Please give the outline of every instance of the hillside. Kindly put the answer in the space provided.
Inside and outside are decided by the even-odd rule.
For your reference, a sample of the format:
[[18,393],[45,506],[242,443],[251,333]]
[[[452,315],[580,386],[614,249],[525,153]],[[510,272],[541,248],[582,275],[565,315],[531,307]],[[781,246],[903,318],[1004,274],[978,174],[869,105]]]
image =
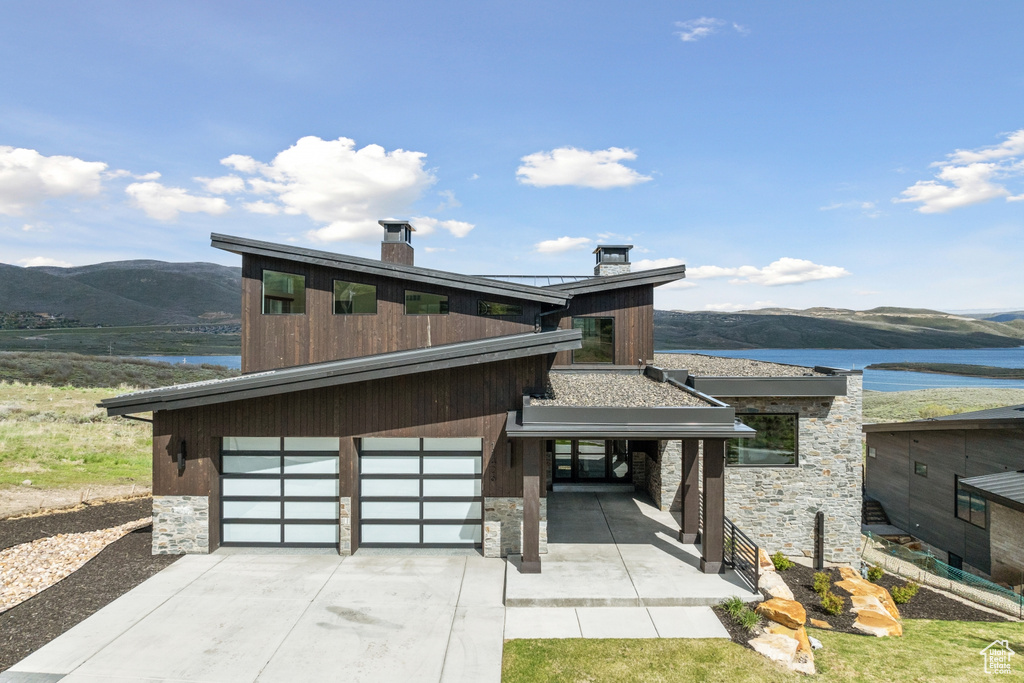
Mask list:
[[81,326],[122,326],[238,323],[240,318],[241,269],[208,263],[172,263],[148,260],[133,260],[68,268],[52,267],[23,268],[0,263],[0,313],[33,312],[74,319]]
[[862,311],[844,309],[814,308],[801,311],[789,309],[771,309],[734,313],[655,311],[655,348],[660,349],[826,348],[982,348],[1015,347],[1024,345],[1024,321],[999,322],[975,319],[924,309],[908,309],[888,307]]

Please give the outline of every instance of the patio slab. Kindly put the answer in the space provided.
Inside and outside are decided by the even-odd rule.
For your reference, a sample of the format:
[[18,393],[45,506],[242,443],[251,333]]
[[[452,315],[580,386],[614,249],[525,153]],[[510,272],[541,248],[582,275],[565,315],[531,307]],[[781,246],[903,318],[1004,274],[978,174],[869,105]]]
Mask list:
[[615,638],[729,638],[729,634],[710,607],[671,607],[625,608],[559,607],[518,608],[510,606],[505,613],[505,639]]

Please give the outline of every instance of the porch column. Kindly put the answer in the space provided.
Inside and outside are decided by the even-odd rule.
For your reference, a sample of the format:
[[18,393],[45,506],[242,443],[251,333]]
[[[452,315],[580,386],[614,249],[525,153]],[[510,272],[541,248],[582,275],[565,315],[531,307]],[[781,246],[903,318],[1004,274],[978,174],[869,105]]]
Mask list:
[[723,565],[724,551],[724,479],[725,439],[711,439],[703,441],[703,502],[704,524],[701,536],[701,555],[700,570],[705,573],[721,573],[725,570]]
[[698,543],[700,539],[699,519],[700,509],[699,476],[698,456],[700,440],[695,439],[683,439],[682,444],[682,458],[683,462],[682,477],[682,511],[681,528],[679,534],[679,540],[684,543],[691,544]]
[[521,573],[541,573],[541,564],[539,550],[540,528],[540,486],[541,464],[541,441],[537,439],[523,439],[523,520]]

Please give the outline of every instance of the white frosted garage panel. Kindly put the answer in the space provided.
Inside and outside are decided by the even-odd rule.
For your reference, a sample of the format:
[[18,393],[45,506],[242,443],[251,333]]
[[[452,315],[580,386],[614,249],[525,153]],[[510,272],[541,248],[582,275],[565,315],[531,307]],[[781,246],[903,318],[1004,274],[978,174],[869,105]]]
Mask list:
[[224,454],[222,458],[222,472],[226,474],[255,474],[259,473],[280,474],[280,457],[276,455],[270,456],[253,456],[231,455]]
[[284,513],[286,519],[330,519],[337,520],[339,515],[339,506],[338,502],[320,502],[286,501],[284,504]]
[[361,528],[360,540],[364,543],[420,543],[419,525],[380,524],[362,523]]
[[226,478],[222,480],[222,496],[281,496],[281,481],[278,479],[240,479]]
[[259,542],[280,543],[281,528],[279,524],[243,524],[225,523],[222,542],[234,542],[255,543]]
[[383,496],[394,497],[419,497],[419,479],[362,479],[361,484],[361,497],[379,497]]
[[457,456],[427,455],[424,458],[423,470],[425,474],[481,474],[481,458],[477,456]]
[[281,441],[279,437],[224,437],[222,443],[222,447],[224,451],[280,451]]
[[284,481],[284,496],[303,496],[336,497],[339,495],[339,483],[337,479],[292,479]]
[[423,483],[423,496],[428,497],[477,497],[481,495],[481,479],[425,479]]
[[423,451],[469,451],[480,452],[482,449],[482,439],[479,437],[462,437],[458,438],[423,438]]
[[387,438],[369,437],[361,439],[361,450],[366,451],[420,451],[420,438]]
[[284,474],[338,474],[339,468],[339,458],[337,455],[325,456],[301,456],[289,455],[284,457]]
[[228,518],[251,519],[278,519],[281,515],[281,506],[279,502],[275,501],[224,501],[223,506],[223,517]]
[[285,524],[285,542],[294,543],[336,543],[338,540],[338,526],[325,524]]
[[449,544],[464,543],[469,544],[480,543],[482,536],[482,529],[480,524],[464,525],[440,525],[428,524],[423,526],[423,543],[440,543]]
[[456,519],[460,520],[471,519],[480,519],[482,515],[482,503],[470,501],[448,502],[436,502],[424,501],[423,518],[432,520],[441,519]]
[[285,437],[284,442],[284,450],[289,451],[331,451],[337,453],[340,449],[340,439],[335,437]]
[[363,501],[360,505],[360,513],[363,519],[418,519],[420,514],[419,502],[399,502]]
[[420,470],[420,459],[418,455],[412,456],[381,456],[361,455],[360,460],[361,474],[418,474]]

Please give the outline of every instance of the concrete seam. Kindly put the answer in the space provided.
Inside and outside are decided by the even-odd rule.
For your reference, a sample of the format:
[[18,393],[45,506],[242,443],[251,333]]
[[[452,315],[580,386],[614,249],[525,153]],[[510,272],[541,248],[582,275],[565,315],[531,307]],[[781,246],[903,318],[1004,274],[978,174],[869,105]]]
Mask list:
[[652,614],[650,612],[650,607],[645,608],[645,609],[657,635],[658,639],[662,638]]
[[627,565],[623,557],[616,538],[604,509],[600,494],[594,494],[601,510],[611,537],[624,570],[629,578],[632,586],[636,595],[636,606],[645,607],[645,605],[630,573]]
[[468,560],[463,557],[463,571],[459,586],[459,591],[453,611],[449,629],[449,637],[447,641],[441,668],[440,676],[439,680],[443,680],[444,678],[448,654],[451,644],[452,635],[454,628],[454,624],[456,620],[460,606],[462,588],[463,588]]
[[580,638],[584,638],[582,631],[582,624],[580,620],[578,608],[574,608],[574,614],[577,620],[577,624],[580,634]]

